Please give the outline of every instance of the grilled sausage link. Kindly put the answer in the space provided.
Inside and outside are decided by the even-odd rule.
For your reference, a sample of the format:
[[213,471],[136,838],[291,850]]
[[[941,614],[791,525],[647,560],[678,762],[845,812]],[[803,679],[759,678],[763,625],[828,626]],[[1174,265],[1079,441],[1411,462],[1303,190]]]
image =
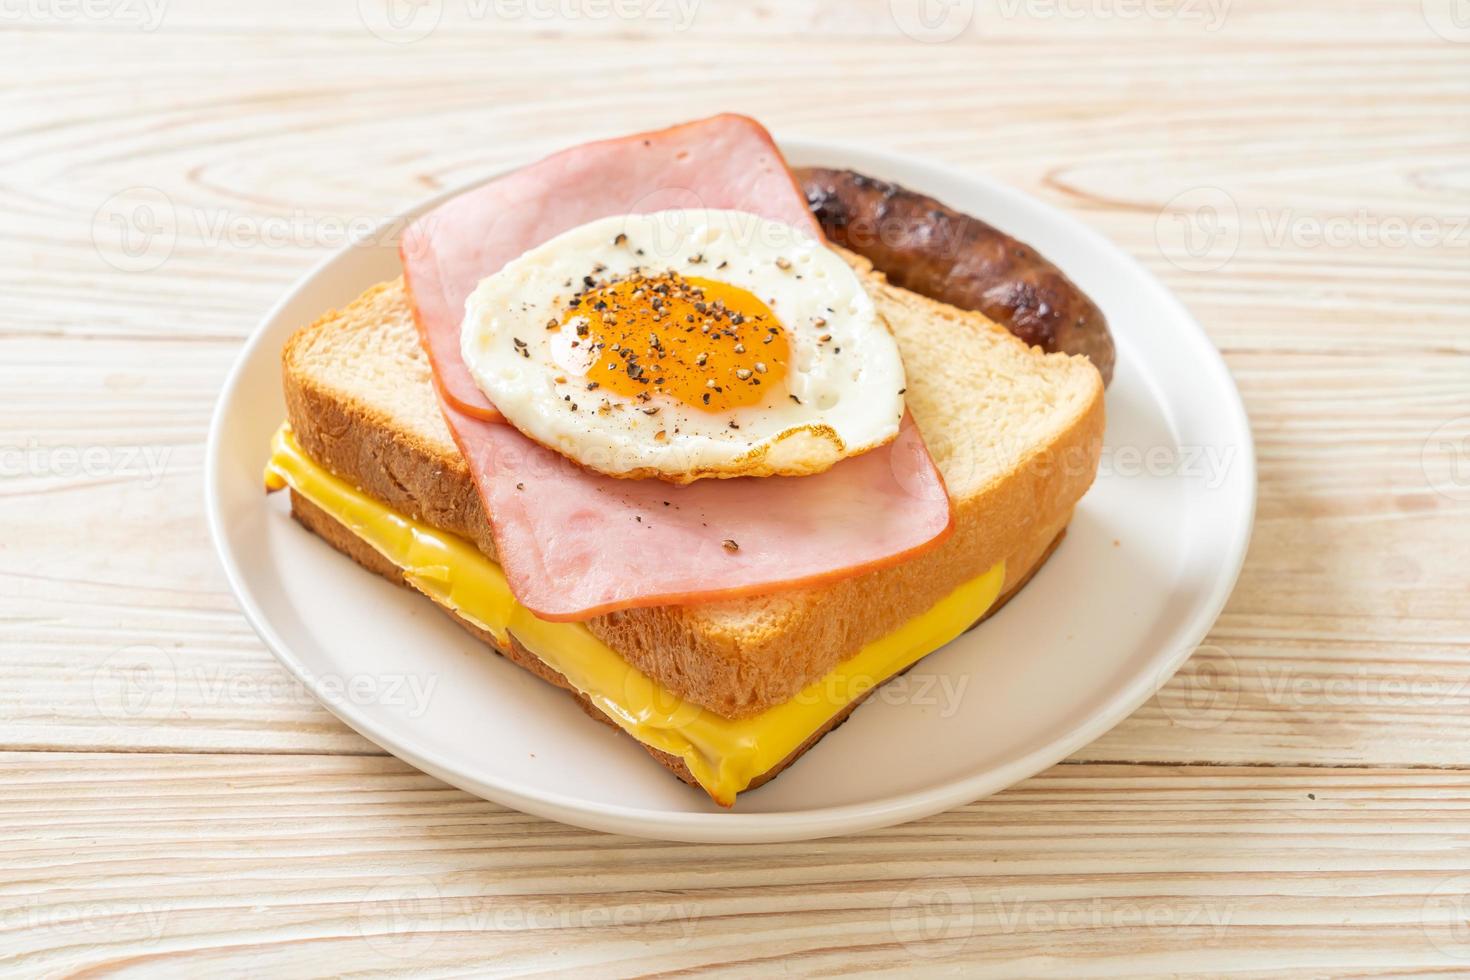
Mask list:
[[1107,384],[1114,370],[1115,350],[1105,319],[1098,307],[1053,264],[1030,247],[980,220],[950,208],[934,199],[846,169],[800,168],[794,172],[829,240],[865,257],[895,285],[963,309],[978,311],[1003,325],[1022,340],[1050,352],[1058,351],[1089,356]]

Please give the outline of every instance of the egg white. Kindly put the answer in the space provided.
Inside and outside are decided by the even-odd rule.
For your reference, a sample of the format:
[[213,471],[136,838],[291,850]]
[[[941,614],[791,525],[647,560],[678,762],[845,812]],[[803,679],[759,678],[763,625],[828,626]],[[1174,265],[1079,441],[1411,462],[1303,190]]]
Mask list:
[[[580,226],[535,247],[482,281],[466,301],[461,337],[463,359],[474,380],[505,418],[530,438],[595,471],[626,478],[655,477],[680,484],[705,477],[809,475],[895,439],[903,413],[904,370],[898,348],[857,275],[840,256],[793,227],[739,211],[693,209],[609,217]],[[713,413],[658,394],[641,403],[604,390],[587,391],[587,352],[570,347],[570,331],[548,329],[548,321],[561,318],[586,276],[617,280],[637,271],[713,279],[743,288],[763,301],[786,330],[791,355],[784,384],[773,384],[760,404]]]

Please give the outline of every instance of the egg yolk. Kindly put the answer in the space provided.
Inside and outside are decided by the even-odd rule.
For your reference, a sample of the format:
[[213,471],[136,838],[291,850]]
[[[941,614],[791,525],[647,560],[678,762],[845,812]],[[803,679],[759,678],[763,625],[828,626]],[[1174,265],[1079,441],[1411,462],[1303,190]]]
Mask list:
[[758,404],[776,392],[783,392],[790,354],[787,332],[766,304],[747,290],[722,282],[668,272],[656,275],[636,274],[604,284],[585,279],[586,288],[573,299],[559,322],[562,329],[575,330],[577,347],[593,350],[595,359],[586,374],[589,389],[601,388],[626,398],[650,401],[658,394],[703,411],[716,412]]

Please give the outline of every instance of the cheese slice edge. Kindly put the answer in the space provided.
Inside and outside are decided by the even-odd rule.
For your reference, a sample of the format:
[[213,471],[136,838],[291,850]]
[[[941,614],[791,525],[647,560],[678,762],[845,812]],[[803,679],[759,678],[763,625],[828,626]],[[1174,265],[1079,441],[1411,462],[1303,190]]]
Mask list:
[[399,569],[414,587],[507,645],[512,635],[528,651],[563,676],[617,726],[642,743],[682,759],[697,782],[717,803],[728,807],[754,779],[779,764],[853,701],[961,634],[994,604],[1004,583],[1004,562],[963,584],[924,613],[864,647],[789,700],[750,718],[727,719],[680,697],[628,663],[580,623],[553,623],[540,619],[516,601],[499,566],[468,541],[404,515],[335,476],[304,453],[286,424],[275,433],[265,475],[267,490],[289,486],[356,535]]

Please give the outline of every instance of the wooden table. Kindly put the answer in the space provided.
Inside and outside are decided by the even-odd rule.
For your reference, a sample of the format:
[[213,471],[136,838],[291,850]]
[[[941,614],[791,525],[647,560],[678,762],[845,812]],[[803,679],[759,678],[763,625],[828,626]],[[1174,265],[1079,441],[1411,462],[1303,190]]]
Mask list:
[[[1470,970],[1470,469],[1464,437],[1470,401],[1470,23],[1445,0],[994,0],[916,7],[917,1],[644,0],[645,17],[618,16],[629,0],[447,0],[390,21],[377,1],[98,0],[90,6],[30,0],[0,6],[4,317],[0,331],[0,768],[0,972],[284,976],[363,971],[447,975],[596,968],[596,972],[946,970],[975,975],[1131,976],[1192,971],[1329,975]],[[1222,349],[1244,394],[1259,445],[1260,507],[1253,545],[1236,593],[1201,652],[1155,701],[1064,764],[991,799],[882,833],[815,843],[735,848],[648,843],[581,832],[473,799],[399,763],[340,724],[288,678],[238,613],[206,536],[200,480],[206,425],[222,377],[262,312],[346,233],[447,185],[586,137],[653,126],[729,108],[756,114],[782,133],[888,147],[984,172],[1070,211],[1142,260],[1184,298]]]

